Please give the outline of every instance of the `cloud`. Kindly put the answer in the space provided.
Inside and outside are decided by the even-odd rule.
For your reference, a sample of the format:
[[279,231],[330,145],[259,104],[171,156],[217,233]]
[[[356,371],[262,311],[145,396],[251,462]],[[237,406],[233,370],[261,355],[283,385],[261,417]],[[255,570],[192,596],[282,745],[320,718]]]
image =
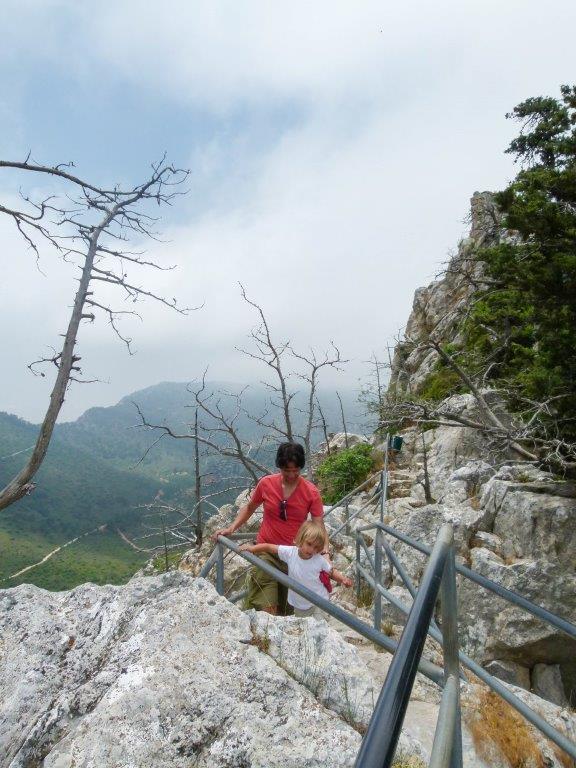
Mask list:
[[[148,9],[135,0],[101,4],[96,14],[92,2],[16,3],[10,0],[4,60],[21,60],[32,78],[49,65],[83,82],[90,109],[90,83],[141,90],[162,104],[161,121],[171,122],[170,103],[190,108],[190,138],[183,137],[192,168],[190,199],[177,207],[186,220],[168,221],[168,244],[149,246],[150,255],[180,266],[175,272],[150,275],[155,290],[193,305],[206,301],[206,307],[186,320],[150,303],[142,310],[146,323],[126,323],[139,357],[128,359],[104,322],[82,330],[80,346],[89,376],[113,377],[110,387],[73,388],[66,413],[70,416],[90,402],[111,402],[132,389],[163,379],[192,379],[210,362],[216,378],[258,378],[260,372],[233,350],[242,343],[256,316],[239,298],[238,281],[263,305],[278,338],[292,338],[299,347],[323,348],[333,338],[352,359],[350,379],[360,375],[371,350],[382,351],[407,319],[414,289],[432,279],[448,252],[465,232],[468,200],[475,189],[501,188],[516,171],[503,150],[516,129],[503,114],[528,95],[554,92],[573,70],[572,31],[576,17],[574,4],[559,1],[544,19],[539,2],[430,3],[328,2],[180,2],[169,0]],[[1,298],[12,324],[10,369],[15,370],[0,406],[23,413],[34,396],[24,366],[61,334],[73,290],[72,271],[55,261],[47,279],[37,275],[12,233],[1,230],[0,251],[6,281]],[[214,116],[214,130],[207,137],[196,132],[194,116],[203,111]],[[16,102],[3,107],[15,125],[21,125]],[[138,114],[131,134],[117,139],[138,145]],[[62,118],[62,159],[68,159],[65,114]],[[115,121],[103,104],[99,120]],[[101,168],[115,179],[124,169]]]

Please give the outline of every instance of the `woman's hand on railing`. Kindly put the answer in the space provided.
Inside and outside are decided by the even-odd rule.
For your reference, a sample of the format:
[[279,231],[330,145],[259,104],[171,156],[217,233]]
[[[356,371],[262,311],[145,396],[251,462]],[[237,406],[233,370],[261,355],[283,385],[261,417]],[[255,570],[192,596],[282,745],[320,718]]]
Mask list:
[[217,541],[218,537],[220,536],[224,536],[228,537],[229,536],[234,532],[234,530],[230,525],[229,527],[215,531],[210,537],[213,541]]

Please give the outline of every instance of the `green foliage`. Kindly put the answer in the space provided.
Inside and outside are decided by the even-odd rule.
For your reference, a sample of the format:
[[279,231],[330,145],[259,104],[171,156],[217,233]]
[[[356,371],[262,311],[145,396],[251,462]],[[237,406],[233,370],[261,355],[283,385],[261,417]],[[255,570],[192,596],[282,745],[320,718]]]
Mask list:
[[[158,490],[158,483],[135,472],[127,472],[116,469],[85,449],[70,445],[57,433],[51,442],[46,459],[35,479],[37,486],[33,493],[7,509],[0,516],[0,586],[4,587],[26,582],[50,589],[66,589],[87,581],[98,583],[119,583],[128,579],[146,558],[121,541],[116,532],[117,527],[132,534],[140,528],[141,511],[136,508],[139,504],[152,501]],[[38,427],[12,416],[0,413],[0,442],[4,459],[0,463],[0,486],[18,471],[26,452],[35,441]],[[11,574],[42,559],[45,555],[73,538],[102,525],[109,526],[105,532],[94,533],[56,554],[44,564],[31,570],[17,580],[3,581]]]
[[456,372],[449,367],[442,361],[438,361],[435,366],[433,371],[427,376],[418,390],[418,395],[424,399],[435,402],[439,402],[451,395],[462,390],[462,381]]
[[[182,551],[180,550],[170,550],[168,553],[168,570],[177,570],[180,561],[182,557]],[[154,557],[152,565],[155,572],[161,573],[166,571],[166,557],[164,552]],[[185,548],[189,548],[189,544],[188,546]]]
[[372,470],[374,463],[371,446],[362,443],[329,456],[319,465],[316,474],[322,495],[326,503],[333,504],[365,480]]
[[570,440],[576,439],[576,233],[576,87],[562,86],[560,99],[538,97],[529,99],[516,107],[510,116],[522,122],[522,132],[507,149],[524,165],[514,181],[495,197],[504,215],[504,225],[517,233],[517,238],[481,252],[480,257],[486,264],[486,274],[493,284],[475,305],[465,328],[465,342],[472,366],[490,360],[489,382],[505,386],[514,393],[511,399],[512,408],[520,412],[527,400],[553,402],[548,418],[560,437]]
[[130,548],[112,531],[97,532],[62,550],[46,562],[15,579],[7,579],[10,575],[41,560],[47,553],[63,543],[60,537],[29,532],[23,533],[1,520],[0,525],[0,588],[13,587],[23,583],[31,583],[42,588],[55,591],[69,589],[86,582],[98,584],[124,584],[146,561],[147,557]]

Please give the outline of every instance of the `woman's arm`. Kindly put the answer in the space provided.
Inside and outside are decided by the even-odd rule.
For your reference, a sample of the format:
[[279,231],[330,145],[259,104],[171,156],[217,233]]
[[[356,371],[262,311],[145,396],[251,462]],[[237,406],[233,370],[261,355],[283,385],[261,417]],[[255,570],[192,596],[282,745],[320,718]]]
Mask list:
[[259,504],[255,504],[250,500],[247,504],[241,507],[234,521],[227,528],[216,530],[211,537],[214,541],[221,535],[228,536],[243,526],[250,518],[253,515]]

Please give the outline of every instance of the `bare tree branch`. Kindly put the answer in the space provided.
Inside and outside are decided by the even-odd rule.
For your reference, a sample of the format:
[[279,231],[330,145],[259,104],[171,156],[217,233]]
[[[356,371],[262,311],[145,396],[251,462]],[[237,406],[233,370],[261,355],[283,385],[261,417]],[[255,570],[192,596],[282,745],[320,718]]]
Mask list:
[[[37,204],[25,197],[33,212],[21,211],[2,206],[0,212],[12,218],[27,243],[39,257],[39,249],[35,237],[43,239],[60,252],[64,258],[73,253],[81,258],[80,278],[61,351],[36,363],[52,363],[57,369],[56,378],[34,450],[26,464],[0,492],[0,511],[32,491],[31,481],[44,459],[58,415],[71,382],[79,380],[72,374],[79,371],[78,363],[80,358],[75,352],[80,322],[84,320],[94,321],[94,314],[85,311],[86,305],[98,308],[108,314],[109,321],[116,335],[130,348],[130,340],[119,331],[117,324],[120,314],[92,297],[91,285],[94,280],[103,279],[120,285],[134,302],[143,297],[151,298],[183,314],[190,310],[178,307],[175,299],[170,301],[155,293],[127,282],[124,271],[119,277],[112,269],[95,266],[105,258],[116,260],[121,264],[126,255],[121,251],[108,248],[100,239],[107,237],[127,241],[129,231],[154,238],[150,225],[154,220],[141,209],[143,205],[150,202],[169,205],[180,192],[178,188],[187,178],[188,172],[167,165],[164,158],[152,165],[151,174],[145,182],[129,189],[97,187],[64,170],[72,165],[45,166],[29,162],[29,157],[24,162],[0,161],[0,167],[57,177],[71,183],[77,197],[72,205],[51,195]],[[68,241],[84,243],[84,248],[65,245]],[[149,266],[153,263],[140,261],[139,266]]]

